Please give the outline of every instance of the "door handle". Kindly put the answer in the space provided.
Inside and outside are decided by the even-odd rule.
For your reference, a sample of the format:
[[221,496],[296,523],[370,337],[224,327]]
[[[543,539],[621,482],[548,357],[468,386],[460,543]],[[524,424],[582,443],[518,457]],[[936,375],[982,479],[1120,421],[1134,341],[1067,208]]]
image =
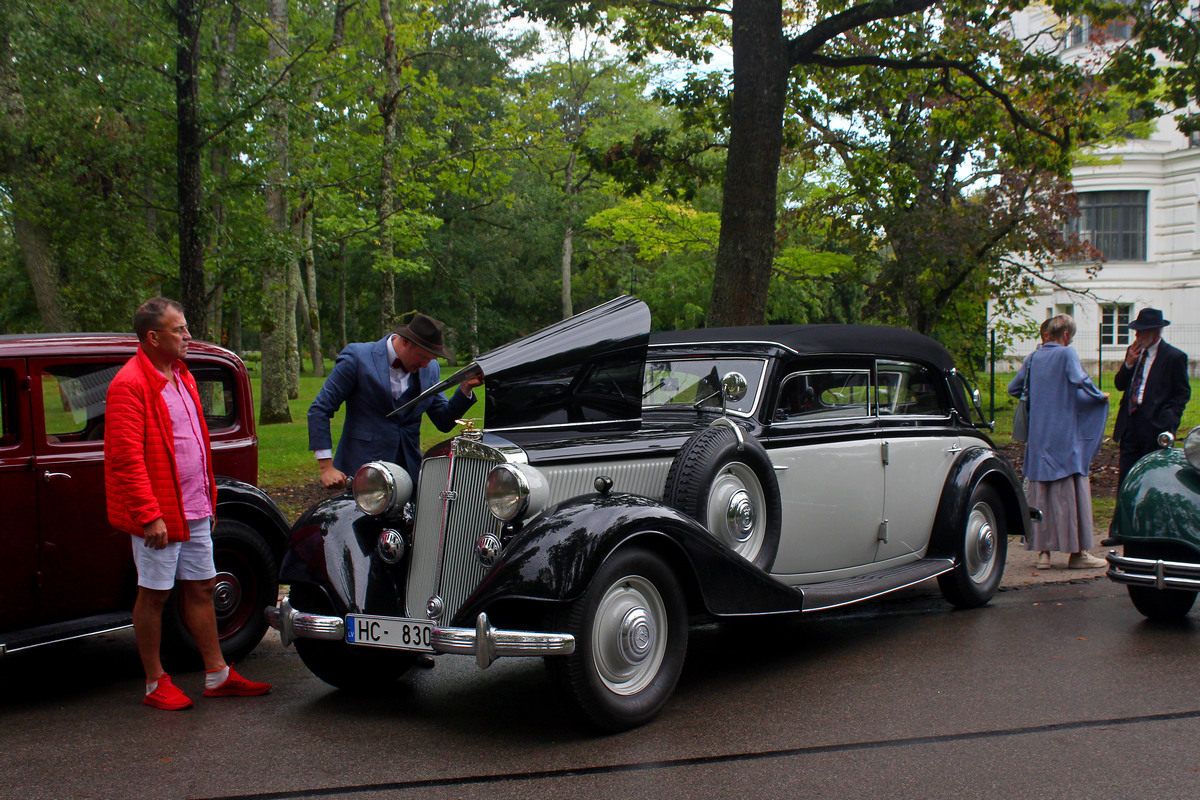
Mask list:
[[48,483],[54,478],[65,478],[69,479],[73,476],[67,473],[51,472],[48,471],[43,473],[43,480]]
[[949,454],[955,454],[960,452],[964,449],[957,443],[945,451],[945,452]]

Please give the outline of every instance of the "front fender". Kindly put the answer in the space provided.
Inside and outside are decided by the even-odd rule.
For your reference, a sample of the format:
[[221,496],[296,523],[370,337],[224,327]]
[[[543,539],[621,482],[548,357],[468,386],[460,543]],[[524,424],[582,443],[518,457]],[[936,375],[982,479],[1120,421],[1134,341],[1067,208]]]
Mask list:
[[308,583],[320,587],[328,597],[337,616],[369,610],[374,614],[405,616],[402,605],[404,579],[407,569],[406,558],[391,567],[375,557],[379,534],[391,527],[407,534],[399,520],[369,516],[360,511],[350,495],[344,494],[321,501],[304,513],[293,526],[280,571],[280,583]]
[[965,519],[971,495],[977,485],[986,480],[996,488],[1004,502],[1009,536],[1026,536],[1031,534],[1029,510],[1020,480],[1010,462],[1000,452],[984,447],[972,447],[964,450],[950,470],[945,480],[927,556],[954,557],[958,540],[959,521]]
[[1112,536],[1121,543],[1136,542],[1168,542],[1181,544],[1200,554],[1200,473],[1187,460],[1181,449],[1164,449],[1150,453],[1137,462],[1128,473],[1119,493],[1113,521]]
[[225,518],[235,519],[248,525],[261,535],[277,558],[282,554],[289,537],[289,525],[281,510],[265,492],[252,484],[219,475],[216,479],[217,489],[216,515],[218,519]]
[[567,602],[578,598],[588,587],[600,564],[619,547],[635,542],[663,554],[681,574],[681,581],[692,589],[692,598],[703,605],[697,610],[720,616],[798,611],[802,606],[802,593],[780,583],[727,548],[690,517],[650,499],[638,495],[617,494],[579,498],[560,504],[537,518],[509,543],[497,564],[458,612],[453,623],[464,626],[501,599]]

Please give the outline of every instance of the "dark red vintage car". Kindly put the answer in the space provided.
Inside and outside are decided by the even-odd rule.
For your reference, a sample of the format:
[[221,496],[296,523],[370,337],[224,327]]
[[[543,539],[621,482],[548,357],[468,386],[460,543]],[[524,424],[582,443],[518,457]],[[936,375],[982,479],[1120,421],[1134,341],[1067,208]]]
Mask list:
[[[103,469],[105,394],[113,375],[136,351],[136,337],[122,334],[0,335],[0,505],[6,518],[0,529],[0,655],[130,626],[137,583],[129,536],[112,528],[107,521]],[[211,437],[218,491],[214,540],[218,582],[216,601],[220,637],[227,659],[239,660],[257,645],[266,631],[263,609],[275,602],[279,559],[290,527],[268,495],[256,488],[258,461],[251,389],[245,366],[235,354],[211,344],[191,342],[186,363],[197,380]],[[181,621],[177,603],[170,603],[164,626],[164,647],[169,654],[184,657],[195,648]]]

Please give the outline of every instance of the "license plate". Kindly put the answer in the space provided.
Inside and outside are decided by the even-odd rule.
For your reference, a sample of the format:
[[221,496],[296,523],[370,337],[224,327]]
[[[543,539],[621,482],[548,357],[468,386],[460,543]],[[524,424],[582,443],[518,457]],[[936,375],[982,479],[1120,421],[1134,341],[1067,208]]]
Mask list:
[[353,644],[383,647],[422,652],[433,652],[431,641],[434,626],[431,621],[364,615],[346,615],[346,641]]

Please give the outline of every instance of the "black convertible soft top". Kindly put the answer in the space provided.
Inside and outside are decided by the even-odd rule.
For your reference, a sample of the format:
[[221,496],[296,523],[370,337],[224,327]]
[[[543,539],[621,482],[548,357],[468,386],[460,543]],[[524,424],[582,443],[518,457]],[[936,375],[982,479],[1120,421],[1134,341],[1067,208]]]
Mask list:
[[941,344],[926,336],[904,329],[883,326],[818,324],[814,325],[774,325],[699,329],[651,334],[651,346],[683,344],[692,345],[712,344],[725,346],[736,343],[776,345],[799,354],[837,354],[876,355],[922,361],[942,369],[954,367],[953,357]]

